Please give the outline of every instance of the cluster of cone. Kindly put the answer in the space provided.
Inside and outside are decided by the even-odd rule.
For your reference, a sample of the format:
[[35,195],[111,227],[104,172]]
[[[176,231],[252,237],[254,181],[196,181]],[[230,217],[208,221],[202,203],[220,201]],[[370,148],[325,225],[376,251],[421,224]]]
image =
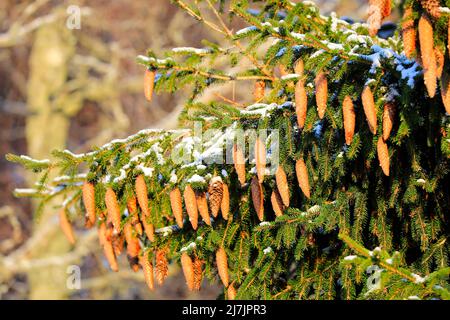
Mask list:
[[[187,286],[191,290],[199,290],[201,285],[202,277],[202,266],[204,262],[202,261],[195,255],[193,260],[191,257],[185,250],[181,255],[181,263]],[[221,245],[216,252],[216,264],[219,277],[227,290],[227,296],[229,300],[234,300],[236,296],[237,292],[234,287],[234,283],[230,283],[229,278],[228,265],[228,261],[226,251]]]
[[[122,215],[115,191],[110,187],[106,190],[104,199],[106,208],[105,212],[98,213],[95,201],[95,185],[91,182],[85,182],[82,188],[83,203],[86,210],[85,221],[85,228],[91,228],[97,224],[98,228],[99,241],[104,251],[105,256],[113,272],[119,270],[117,258],[122,252],[126,243],[127,257],[131,268],[136,272],[142,268],[148,286],[152,291],[154,287],[154,273],[159,284],[162,285],[168,273],[167,249],[156,250],[154,254],[144,250],[139,239],[144,233],[152,243],[155,239],[155,231],[150,213],[147,184],[143,175],[138,175],[135,181],[135,195],[131,196],[127,201],[128,218],[122,227]],[[192,228],[197,230],[199,213],[206,225],[211,225],[210,213],[216,218],[221,211],[222,217],[227,221],[229,212],[229,194],[228,187],[220,177],[213,177],[210,182],[208,190],[208,196],[205,192],[195,191],[189,184],[185,187],[183,195],[185,206]],[[175,187],[170,193],[170,201],[173,213],[177,224],[180,228],[184,227],[182,196],[179,188]],[[64,208],[60,213],[60,226],[66,236],[71,243],[75,243],[75,234]],[[192,264],[195,276],[193,283],[186,277],[189,289],[200,289],[203,262],[196,258]],[[182,258],[182,265],[186,276],[186,258]],[[224,274],[219,267],[219,275]],[[152,262],[155,256],[155,263]]]
[[[98,213],[95,202],[95,185],[91,182],[85,182],[82,188],[83,203],[86,210],[85,221],[85,228],[91,228],[97,224],[99,241],[104,251],[104,254],[112,270],[117,272],[119,269],[117,258],[123,251],[126,242],[126,247],[127,257],[131,268],[136,272],[142,268],[148,286],[152,291],[154,288],[154,273],[159,284],[162,285],[168,274],[168,262],[166,257],[167,249],[159,249],[152,255],[141,247],[140,237],[145,233],[150,241],[155,241],[154,227],[151,222],[150,213],[148,207],[147,187],[143,176],[139,175],[136,179],[135,184],[136,196],[131,196],[127,201],[127,208],[129,216],[124,225],[121,225],[122,221],[120,206],[117,200],[116,194],[111,187],[106,190],[104,201],[107,208],[105,212]],[[64,208],[60,213],[60,225],[65,235],[72,244],[75,243],[75,237],[72,226],[69,221]],[[142,213],[140,217],[138,213],[138,203]],[[155,263],[153,263],[153,255],[155,258]]]
[[[450,77],[444,70],[444,63],[445,59],[444,52],[444,48],[435,46],[434,41],[433,20],[441,18],[440,3],[438,0],[422,0],[421,4],[425,12],[420,17],[417,24],[419,47],[420,54],[417,55],[416,59],[423,68],[424,72],[424,81],[428,94],[431,98],[435,97],[437,88],[437,82],[440,81],[440,91],[443,104],[447,113],[450,113],[450,96],[449,92],[450,86]],[[414,16],[412,7],[407,7],[404,13],[402,25],[402,33],[405,55],[409,58],[413,58],[416,54],[416,45],[417,39]],[[448,34],[447,47],[450,48],[450,19],[448,25]]]

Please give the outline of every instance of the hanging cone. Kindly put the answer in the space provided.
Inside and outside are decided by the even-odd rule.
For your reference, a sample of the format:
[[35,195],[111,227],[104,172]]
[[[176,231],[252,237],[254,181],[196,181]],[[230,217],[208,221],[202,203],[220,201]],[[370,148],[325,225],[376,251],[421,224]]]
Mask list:
[[179,228],[183,228],[183,218],[182,199],[181,192],[178,187],[175,187],[170,193],[170,200],[171,204],[172,212],[176,220],[176,222]]
[[223,183],[223,194],[221,204],[221,213],[224,220],[228,220],[229,210],[230,206],[230,202],[229,189],[226,183]]
[[387,141],[389,137],[392,130],[394,121],[395,113],[395,107],[393,103],[388,103],[384,106],[383,115],[383,141]]
[[265,143],[259,138],[257,138],[255,144],[255,154],[256,170],[259,182],[260,183],[262,183],[264,179],[266,168],[266,150]]
[[140,249],[141,249],[139,241],[135,234],[133,232],[133,227],[131,223],[131,221],[124,226],[124,232],[125,238],[127,245],[126,247],[127,251],[127,258],[129,262],[130,266],[133,270],[136,273],[139,269],[139,257]]
[[382,17],[384,18],[390,16],[392,8],[391,0],[383,0],[383,4]]
[[354,135],[355,127],[355,113],[353,103],[350,97],[346,96],[343,101],[343,118],[344,122],[345,140],[347,145],[350,145],[352,141]]
[[298,80],[295,86],[295,103],[297,119],[297,122],[300,129],[303,129],[304,126],[306,121],[307,111],[307,94],[305,89],[304,82],[303,80]]
[[439,19],[441,17],[440,6],[440,0],[420,0],[420,2],[424,10],[431,16],[435,19]]
[[436,75],[438,79],[440,79],[442,75],[444,69],[444,65],[445,59],[443,51],[440,48],[436,47],[435,46],[434,52],[435,50],[436,64]]
[[443,73],[441,80],[441,95],[444,107],[447,114],[450,114],[450,77],[447,73]]
[[369,33],[371,37],[376,36],[379,29],[380,29],[383,16],[384,6],[385,8],[384,0],[369,0],[368,17],[367,23],[369,24]]
[[160,286],[163,285],[164,282],[168,275],[168,261],[166,256],[167,252],[167,249],[158,249],[156,252],[156,277],[157,281]]
[[377,128],[377,113],[373,95],[371,90],[369,86],[367,85],[366,85],[363,90],[362,95],[362,101],[363,107],[369,126],[369,130],[374,134],[376,134]]
[[59,212],[59,219],[60,227],[67,239],[71,244],[75,244],[75,237],[72,226],[66,215],[66,211],[63,207]]
[[131,224],[133,228],[134,228],[138,235],[142,235],[143,231],[141,223],[139,219],[137,208],[137,206],[136,197],[133,195],[128,199],[127,204],[127,209],[131,217]]
[[86,182],[83,185],[82,189],[82,193],[83,203],[85,207],[86,211],[85,220],[85,226],[86,228],[90,228],[95,224],[96,218],[95,192],[95,188],[93,184],[94,183]]
[[152,101],[152,97],[153,95],[155,78],[156,74],[155,71],[154,71],[147,69],[146,70],[144,76],[144,94],[147,100],[150,102]]
[[150,220],[150,216],[143,216],[142,219],[142,225],[143,223],[145,233],[150,241],[153,242],[155,241],[155,237],[154,226],[151,222]]
[[275,176],[278,192],[280,196],[285,207],[289,207],[290,203],[290,198],[289,187],[287,177],[285,172],[282,166],[280,165],[279,165],[276,172]]
[[378,141],[377,146],[378,159],[383,172],[386,176],[389,176],[389,162],[390,164],[389,156],[388,147],[387,145],[381,137]]
[[216,262],[219,276],[222,282],[225,287],[228,287],[229,282],[228,269],[227,256],[225,251],[223,247],[221,247],[217,250],[216,255]]
[[301,77],[303,76],[304,72],[304,63],[302,59],[300,58],[295,62],[294,67],[294,72]]
[[283,213],[285,209],[285,207],[283,203],[280,195],[278,191],[276,189],[272,191],[271,197],[271,201],[272,207],[277,217],[283,215]]
[[110,266],[111,270],[114,270],[112,271],[117,272],[119,270],[118,265],[112,242],[105,239],[103,246],[105,256]]
[[203,220],[207,225],[211,226],[211,224],[208,207],[206,196],[207,195],[203,192],[196,192],[196,200],[198,211]]
[[114,227],[114,231],[116,234],[120,234],[121,214],[119,204],[118,204],[116,195],[114,191],[110,186],[106,191],[105,196],[105,202],[108,213],[108,215]]
[[306,165],[302,158],[301,158],[297,160],[296,165],[296,173],[298,182],[301,189],[304,195],[309,199],[310,197],[310,189],[308,173]]
[[194,284],[193,288],[198,291],[200,290],[203,278],[203,271],[202,269],[203,265],[203,261],[202,261],[196,257],[195,256],[193,264],[194,276]]
[[405,10],[402,21],[402,33],[404,52],[407,58],[412,58],[416,50],[416,33],[414,25],[413,14],[412,7],[407,7]]
[[264,211],[264,205],[263,192],[262,187],[258,180],[256,176],[255,175],[252,179],[251,184],[251,192],[253,205],[258,217],[260,221],[263,221]]
[[135,183],[135,188],[137,199],[143,215],[145,216],[149,216],[149,208],[148,191],[144,176],[144,175],[141,174],[136,178]]
[[215,217],[217,217],[219,211],[221,206],[223,193],[223,183],[221,177],[218,176],[211,179],[208,190],[209,198],[209,203],[211,211],[211,214]]
[[243,153],[241,149],[236,143],[233,147],[233,160],[238,179],[241,185],[241,186],[245,184],[246,179],[245,160]]
[[107,240],[106,235],[106,224],[105,222],[101,222],[98,228],[98,237],[100,245],[103,247]]
[[198,212],[197,203],[194,191],[190,185],[187,185],[183,193],[186,210],[188,214],[189,218],[189,219],[194,230],[196,230],[198,226]]
[[189,255],[185,252],[183,252],[181,256],[181,262],[183,273],[185,277],[186,283],[190,291],[194,290],[195,280],[195,276],[193,264],[192,260]]
[[235,300],[237,293],[235,288],[234,287],[234,283],[231,283],[229,287],[227,289],[227,296],[228,300]]
[[319,72],[315,79],[315,81],[316,95],[315,93],[318,114],[320,119],[323,119],[327,107],[328,93],[328,86],[326,74],[323,72]]
[[265,82],[263,81],[257,81],[255,82],[254,93],[254,100],[255,102],[259,102],[263,100],[265,95]]
[[437,84],[437,67],[436,58],[434,50],[434,44],[433,29],[432,24],[428,16],[422,15],[419,21],[418,27],[419,33],[419,37],[421,56],[424,72],[424,79],[425,85],[427,89],[428,94],[432,99],[435,95]]
[[144,275],[145,280],[148,287],[152,292],[154,289],[154,279],[153,264],[149,257],[148,253],[144,253],[140,258],[140,264],[142,268]]

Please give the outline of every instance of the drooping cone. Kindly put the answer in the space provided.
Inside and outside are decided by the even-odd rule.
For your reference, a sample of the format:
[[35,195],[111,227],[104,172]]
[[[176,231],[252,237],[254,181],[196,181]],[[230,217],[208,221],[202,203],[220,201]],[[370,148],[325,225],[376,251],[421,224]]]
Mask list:
[[353,103],[350,97],[346,96],[343,101],[343,118],[344,122],[345,140],[347,145],[350,145],[352,141],[354,135],[355,127],[355,113]]
[[255,175],[252,179],[251,184],[251,192],[253,205],[258,217],[260,221],[263,221],[264,213],[264,205],[263,192],[262,187],[258,180],[256,176]]
[[127,245],[126,247],[127,251],[127,258],[129,262],[130,266],[133,270],[135,272],[137,272],[139,268],[139,257],[140,249],[141,249],[139,241],[137,237],[134,233],[133,231],[133,227],[130,220],[124,227],[124,230],[125,238]]
[[108,187],[108,188],[105,194],[105,202],[108,213],[108,217],[109,216],[114,228],[114,232],[117,234],[120,233],[121,215],[119,204],[118,204],[116,195],[114,191],[111,187]]
[[182,199],[181,192],[178,187],[175,187],[170,193],[170,201],[173,214],[177,223],[178,227],[182,228],[183,226],[183,218]]
[[228,287],[229,282],[228,269],[227,256],[225,251],[223,247],[221,247],[217,250],[216,255],[216,262],[219,276],[222,282],[225,287]]
[[444,65],[445,59],[443,51],[440,48],[436,47],[435,47],[436,65],[437,66],[436,71],[436,75],[438,79],[440,79],[442,75],[444,69]]
[[138,202],[142,212],[144,216],[149,216],[149,206],[148,195],[148,191],[144,176],[142,174],[138,176],[137,177],[135,181],[135,190]]
[[271,197],[271,201],[272,207],[277,217],[283,215],[283,211],[285,210],[285,207],[283,203],[280,195],[278,191],[276,189],[272,191]]
[[105,256],[110,266],[111,270],[112,270],[116,272],[119,270],[117,261],[112,242],[110,240],[104,239],[103,247]]
[[98,237],[100,245],[103,247],[106,241],[107,241],[106,234],[106,224],[105,222],[101,222],[100,226],[98,228]]
[[95,188],[93,184],[94,183],[88,182],[83,183],[82,192],[83,202],[86,210],[85,221],[85,226],[86,228],[90,228],[95,224],[96,218],[95,192]]
[[194,230],[196,230],[198,226],[198,211],[196,198],[195,193],[191,186],[187,185],[185,189],[183,194],[186,210],[188,214],[189,218],[189,219]]
[[233,146],[233,158],[234,166],[238,177],[239,183],[240,181],[241,186],[245,184],[246,179],[245,158],[243,153],[240,147],[236,144],[234,145]]
[[392,6],[391,5],[391,0],[383,0],[383,7],[382,14],[383,18],[388,17],[391,13]]
[[298,182],[301,189],[304,195],[309,199],[310,197],[310,187],[309,182],[308,171],[305,163],[302,158],[301,158],[297,160],[296,165],[296,173]]
[[425,11],[431,16],[435,19],[439,19],[441,17],[440,6],[440,0],[420,0],[420,2]]
[[254,100],[255,102],[259,102],[264,99],[265,93],[265,82],[263,81],[257,81],[255,82],[254,93]]
[[379,140],[378,138],[377,149],[378,159],[383,172],[386,176],[389,176],[389,167],[390,163],[389,156],[388,147],[387,145],[381,137]]
[[373,95],[371,90],[369,86],[367,85],[366,85],[363,90],[362,95],[362,102],[367,121],[369,125],[369,130],[374,134],[376,134],[377,128],[377,113]]
[[394,120],[395,114],[395,107],[393,103],[388,103],[384,106],[383,115],[383,140],[386,141],[388,140],[393,127]]
[[149,258],[149,254],[144,252],[144,254],[140,257],[140,261],[139,261],[143,271],[145,280],[148,287],[152,292],[154,289],[154,277],[153,264],[151,260]]
[[296,109],[297,121],[299,128],[301,129],[304,127],[306,119],[307,113],[307,94],[305,88],[304,81],[302,80],[298,80],[295,86],[295,105]]
[[413,14],[412,7],[407,7],[405,10],[402,21],[402,33],[404,52],[407,57],[411,59],[416,50],[416,33],[414,25]]
[[369,0],[368,17],[367,23],[369,24],[369,33],[372,37],[376,35],[381,26],[381,24],[383,16],[384,4],[384,0]]
[[288,182],[286,173],[281,165],[278,166],[278,167],[275,175],[278,192],[282,200],[282,202],[284,206],[289,207],[290,203],[290,195]]
[[160,249],[156,251],[156,278],[159,285],[161,286],[164,282],[168,275],[168,261],[166,256],[167,252],[167,249]]
[[237,293],[235,288],[234,287],[234,283],[231,283],[227,290],[227,296],[228,300],[235,300],[236,296]]
[[223,194],[221,204],[221,213],[224,220],[228,220],[229,211],[230,207],[230,198],[228,185],[225,183],[223,183]]
[[450,114],[450,77],[447,73],[443,73],[441,80],[441,95],[445,110],[447,114]]
[[66,237],[71,244],[75,244],[75,237],[72,226],[66,215],[66,211],[63,207],[59,212],[59,219],[60,227]]
[[212,178],[210,182],[208,190],[209,198],[209,203],[211,211],[211,214],[216,218],[221,207],[222,200],[223,194],[223,183],[221,177],[217,176],[213,178]]
[[138,235],[142,235],[143,231],[141,223],[139,219],[137,208],[137,204],[136,197],[133,195],[128,199],[127,204],[127,208],[129,213],[131,217],[131,224],[134,229],[137,233]]
[[418,27],[419,33],[419,37],[421,57],[424,71],[424,80],[427,91],[430,98],[433,98],[435,95],[437,84],[437,67],[436,58],[434,50],[434,45],[433,28],[430,19],[427,15],[422,15],[419,21]]
[[208,205],[205,192],[196,192],[196,199],[198,211],[200,214],[200,215],[205,223],[210,226],[211,224],[209,213]]
[[185,252],[183,252],[181,256],[181,264],[183,272],[186,282],[187,286],[191,291],[194,290],[195,281],[195,277],[194,268],[192,260],[189,255]]
[[193,264],[194,274],[194,290],[200,291],[198,290],[200,290],[203,278],[203,271],[202,269],[203,265],[203,261],[202,261],[197,257],[195,257],[194,260]]
[[302,59],[300,57],[295,63],[294,68],[294,72],[301,77],[303,76],[304,72],[304,63]]
[[143,216],[142,219],[142,225],[143,223],[145,233],[150,241],[153,242],[155,241],[155,235],[154,226],[151,222],[150,220],[150,216]]
[[146,70],[144,76],[144,93],[147,100],[151,102],[153,94],[154,88],[155,77],[156,75],[155,71],[154,71],[147,69]]
[[265,143],[259,138],[257,138],[255,144],[255,154],[256,170],[259,182],[262,183],[264,179],[266,168],[266,150]]
[[322,72],[319,72],[315,78],[315,82],[316,94],[315,93],[318,114],[320,119],[323,119],[327,107],[328,93],[328,85],[326,73]]

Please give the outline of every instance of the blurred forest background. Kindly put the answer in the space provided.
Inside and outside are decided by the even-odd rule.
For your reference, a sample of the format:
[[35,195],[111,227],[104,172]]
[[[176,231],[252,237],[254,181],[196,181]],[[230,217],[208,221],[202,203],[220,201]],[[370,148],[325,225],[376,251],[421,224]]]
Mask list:
[[[13,197],[13,188],[28,186],[27,176],[21,167],[7,162],[4,157],[5,153],[26,154],[36,158],[47,158],[53,149],[67,148],[75,152],[85,152],[93,146],[99,146],[114,138],[121,138],[146,127],[173,128],[182,106],[183,91],[172,95],[157,95],[151,105],[145,101],[142,88],[144,70],[135,63],[135,57],[150,48],[160,55],[171,47],[186,46],[202,47],[201,39],[223,42],[219,35],[211,33],[167,0],[78,0],[64,1],[38,0],[34,1],[0,0],[0,252],[0,299],[214,299],[220,292],[220,287],[204,283],[201,292],[188,293],[178,266],[171,265],[170,276],[164,285],[153,292],[148,291],[141,273],[131,272],[124,254],[120,259],[121,268],[118,273],[110,272],[97,241],[97,232],[77,228],[77,244],[72,248],[59,229],[56,211],[50,204],[38,221],[32,217],[36,202]],[[366,17],[366,0],[324,0],[319,2],[323,15],[334,11],[340,16],[349,16],[357,21]],[[68,265],[78,265],[81,269],[81,290],[70,289],[66,286]],[[73,8],[81,10],[81,29],[71,29],[66,26]],[[244,88],[240,95],[251,95],[250,88]],[[241,27],[238,22],[233,22],[234,29]]]

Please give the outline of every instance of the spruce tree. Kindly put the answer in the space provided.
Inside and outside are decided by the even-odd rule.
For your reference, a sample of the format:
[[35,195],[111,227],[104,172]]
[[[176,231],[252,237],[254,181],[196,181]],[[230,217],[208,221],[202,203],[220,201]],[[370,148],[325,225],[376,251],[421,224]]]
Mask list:
[[[118,139],[84,154],[74,154],[67,150],[54,151],[52,160],[37,160],[24,156],[7,155],[8,159],[22,164],[40,175],[33,189],[16,189],[17,196],[39,197],[42,207],[53,197],[63,195],[60,212],[63,227],[71,242],[74,237],[68,221],[85,217],[86,227],[98,227],[101,242],[113,270],[117,270],[117,249],[125,240],[131,268],[143,268],[148,286],[154,288],[153,272],[161,284],[166,276],[168,262],[181,264],[189,289],[198,290],[203,278],[224,284],[223,298],[252,299],[450,299],[449,287],[450,132],[449,67],[450,1],[404,0],[401,9],[403,16],[397,31],[387,39],[378,32],[384,18],[389,16],[393,5],[390,0],[370,0],[368,23],[353,23],[339,19],[335,14],[324,17],[313,3],[278,0],[251,1],[247,0],[173,0],[174,4],[213,31],[221,33],[228,43],[226,48],[204,40],[204,48],[176,48],[159,58],[151,51],[136,58],[145,69],[145,95],[151,102],[153,94],[191,89],[180,119],[180,130],[146,129],[124,139]],[[255,90],[247,94],[255,101],[248,106],[226,97],[205,104],[197,100],[208,87],[230,83],[251,83]],[[226,60],[231,68],[249,60],[251,66],[236,73],[225,72],[217,60]],[[248,26],[237,31],[228,28],[227,12],[231,19],[243,20]],[[49,172],[59,171],[58,177],[49,180]]]

